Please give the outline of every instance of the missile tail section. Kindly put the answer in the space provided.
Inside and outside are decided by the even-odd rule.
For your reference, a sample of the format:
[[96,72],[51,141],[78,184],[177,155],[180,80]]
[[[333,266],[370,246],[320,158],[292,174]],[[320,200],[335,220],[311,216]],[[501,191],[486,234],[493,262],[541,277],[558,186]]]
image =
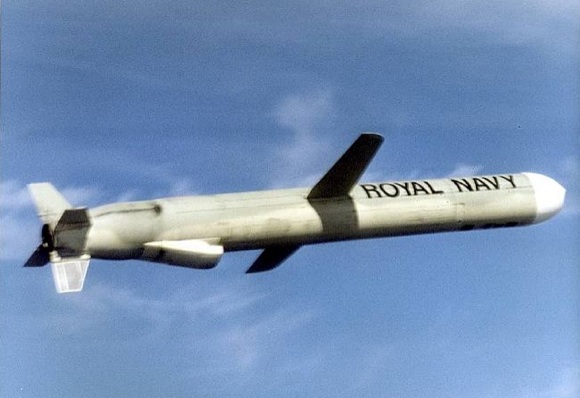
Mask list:
[[90,257],[85,251],[86,238],[91,225],[88,210],[84,208],[74,209],[50,183],[29,184],[29,190],[37,208],[39,218],[43,221],[41,233],[42,242],[24,265],[26,267],[39,267],[51,263],[51,268],[56,289],[58,293],[77,292],[82,290],[88,268]]

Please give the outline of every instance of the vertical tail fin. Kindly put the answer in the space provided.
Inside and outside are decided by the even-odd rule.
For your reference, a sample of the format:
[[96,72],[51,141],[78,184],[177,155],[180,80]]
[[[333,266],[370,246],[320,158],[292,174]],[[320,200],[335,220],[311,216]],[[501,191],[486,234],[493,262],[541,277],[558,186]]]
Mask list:
[[44,224],[49,224],[53,231],[65,210],[72,208],[71,204],[67,201],[53,185],[49,183],[34,183],[27,186],[36,206],[38,215]]

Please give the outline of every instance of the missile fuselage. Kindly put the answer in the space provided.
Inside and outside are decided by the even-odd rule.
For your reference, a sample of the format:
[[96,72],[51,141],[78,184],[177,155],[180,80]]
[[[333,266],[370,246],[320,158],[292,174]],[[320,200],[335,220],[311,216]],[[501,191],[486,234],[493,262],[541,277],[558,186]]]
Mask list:
[[539,174],[521,173],[468,177],[357,184],[347,196],[327,199],[308,199],[309,189],[290,189],[201,196],[168,198],[146,201],[111,204],[89,210],[92,223],[86,241],[86,251],[94,258],[152,260],[150,251],[144,250],[146,242],[198,240],[222,246],[224,251],[258,249],[276,245],[302,245],[345,240],[491,228],[529,225],[549,218],[561,208],[565,190],[554,180]]
[[253,273],[269,271],[277,267],[303,245],[346,240],[529,225],[546,220],[558,212],[564,204],[565,189],[549,177],[533,173],[507,174],[454,178],[415,180],[358,184],[359,180],[383,141],[382,136],[372,133],[363,133],[312,188],[302,188],[161,199],[110,204],[91,209],[75,208],[49,183],[29,184],[42,223],[42,242],[26,262],[25,267],[40,267],[50,262],[56,289],[59,293],[82,291],[90,259],[95,258],[120,260],[139,259],[165,264],[201,269],[214,268],[226,251],[264,249],[246,272]]

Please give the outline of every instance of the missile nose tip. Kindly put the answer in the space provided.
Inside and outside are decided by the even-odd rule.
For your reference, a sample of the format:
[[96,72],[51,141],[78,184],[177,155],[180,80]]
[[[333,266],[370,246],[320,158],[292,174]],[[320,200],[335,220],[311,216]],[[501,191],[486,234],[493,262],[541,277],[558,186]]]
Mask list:
[[547,220],[559,212],[563,206],[566,192],[566,189],[556,181],[544,175],[533,173],[524,173],[528,178],[534,190],[536,202],[537,210],[536,218],[534,219],[534,223],[538,223]]

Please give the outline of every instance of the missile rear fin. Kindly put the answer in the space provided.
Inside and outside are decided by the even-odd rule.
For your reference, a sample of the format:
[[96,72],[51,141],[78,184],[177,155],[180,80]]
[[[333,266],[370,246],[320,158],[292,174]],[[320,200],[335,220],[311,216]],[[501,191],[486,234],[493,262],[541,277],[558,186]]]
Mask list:
[[50,255],[51,268],[55,287],[58,293],[65,293],[78,292],[82,290],[89,266],[90,256],[88,255],[83,255],[72,258],[60,258],[56,252],[52,252]]
[[52,184],[48,183],[34,183],[27,186],[36,206],[38,215],[45,224],[49,224],[52,230],[54,229],[65,210],[73,208],[72,206]]
[[28,186],[30,192],[36,206],[39,218],[43,221],[42,234],[42,242],[26,262],[24,267],[38,267],[46,265],[50,262],[55,286],[58,293],[78,292],[82,290],[86,276],[91,256],[84,251],[88,232],[91,226],[91,222],[87,208],[72,208],[72,206],[51,183],[36,183]]
[[91,222],[89,218],[88,210],[85,208],[78,208],[76,209],[68,209],[64,211],[54,230],[54,240],[56,244],[56,249],[61,257],[76,257],[84,254],[84,250],[88,232],[91,226]]

